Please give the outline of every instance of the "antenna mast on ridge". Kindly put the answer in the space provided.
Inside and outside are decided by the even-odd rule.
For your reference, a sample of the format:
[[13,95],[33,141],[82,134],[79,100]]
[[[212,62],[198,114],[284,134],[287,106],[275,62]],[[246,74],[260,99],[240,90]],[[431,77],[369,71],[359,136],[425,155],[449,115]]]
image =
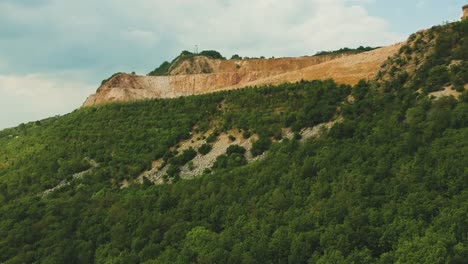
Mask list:
[[198,54],[198,45],[195,45],[194,53],[197,54]]

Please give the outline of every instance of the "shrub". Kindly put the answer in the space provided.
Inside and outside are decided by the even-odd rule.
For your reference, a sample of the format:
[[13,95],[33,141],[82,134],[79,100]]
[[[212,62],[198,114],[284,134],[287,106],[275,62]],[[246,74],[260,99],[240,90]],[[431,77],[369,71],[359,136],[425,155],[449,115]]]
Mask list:
[[101,85],[103,85],[113,78],[114,77],[119,74],[123,74],[123,72],[118,72],[113,74],[110,76],[110,77],[101,81]]
[[260,138],[260,139],[253,143],[251,152],[253,156],[257,156],[260,155],[270,148],[271,144],[271,140],[268,138]]
[[206,141],[207,143],[211,143],[215,142],[219,135],[219,132],[216,131],[214,132],[207,137]]
[[168,74],[171,63],[167,62],[169,61],[164,61],[160,66],[149,73],[146,75],[151,76],[163,76]]
[[429,72],[429,75],[427,81],[427,85],[426,92],[430,92],[439,90],[443,87],[442,86],[449,82],[449,73],[446,66],[442,65],[441,65],[433,67]]
[[235,153],[230,153],[232,154],[221,155],[217,158],[213,166],[214,169],[226,169],[233,168],[247,164],[247,162],[244,155],[243,154]]
[[293,140],[294,138],[294,140],[298,140],[302,139],[302,135],[298,132],[294,132]]
[[173,164],[171,164],[168,169],[167,172],[168,175],[173,177],[174,176],[180,173],[180,168],[177,166]]
[[172,165],[178,166],[182,166],[184,165],[191,160],[196,157],[197,153],[193,148],[188,148],[190,149],[184,150],[184,152],[182,154],[169,160],[169,163]]
[[247,139],[251,137],[251,132],[249,131],[244,131],[242,135],[244,139]]
[[203,51],[199,53],[199,55],[204,56],[215,59],[227,59],[221,55],[218,51],[212,50],[205,50],[207,51]]
[[226,152],[228,156],[229,155],[236,153],[242,155],[244,155],[246,151],[247,150],[243,147],[238,145],[232,145],[228,147]]
[[204,143],[206,144],[201,145],[199,149],[198,148],[198,152],[202,155],[205,155],[209,153],[212,149],[212,145],[208,144]]

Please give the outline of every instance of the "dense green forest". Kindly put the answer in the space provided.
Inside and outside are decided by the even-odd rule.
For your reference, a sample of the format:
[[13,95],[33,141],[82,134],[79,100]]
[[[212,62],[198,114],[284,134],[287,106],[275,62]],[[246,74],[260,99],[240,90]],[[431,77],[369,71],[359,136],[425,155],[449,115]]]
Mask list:
[[[0,131],[0,262],[5,263],[465,263],[468,258],[468,101],[468,93],[459,87],[467,83],[468,21],[439,26],[412,36],[400,52],[388,61],[375,81],[361,82],[353,87],[335,84],[332,80],[293,83],[272,87],[253,88],[182,98],[111,104],[80,109],[64,116],[51,118]],[[179,180],[171,184],[154,185],[147,181],[121,190],[116,182],[126,179],[131,181],[150,167],[152,161],[165,157],[171,163],[184,162],[194,156],[190,151],[174,158],[169,149],[195,132],[212,130],[214,139],[217,133],[234,129],[258,136],[258,154],[267,150],[265,159],[249,164],[243,161],[226,165],[229,157],[242,155],[246,149],[231,147],[212,171],[191,180]],[[301,142],[295,139],[281,139],[281,128],[289,128],[295,132],[338,118],[343,118],[320,137]],[[459,97],[431,98],[428,93],[450,87],[461,92]],[[64,179],[72,184],[44,196],[42,192],[59,184]],[[72,179],[72,174],[89,170],[85,177]],[[88,160],[94,160],[99,165],[93,166]]]

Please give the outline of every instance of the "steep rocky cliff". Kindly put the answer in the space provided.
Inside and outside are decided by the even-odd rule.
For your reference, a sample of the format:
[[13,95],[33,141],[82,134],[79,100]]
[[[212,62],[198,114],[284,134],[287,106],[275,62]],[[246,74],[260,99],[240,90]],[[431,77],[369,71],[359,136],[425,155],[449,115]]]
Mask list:
[[291,58],[267,59],[232,60],[211,59],[204,57],[196,57],[182,62],[175,68],[171,70],[167,76],[142,76],[126,74],[117,74],[98,88],[96,93],[88,97],[83,106],[89,106],[116,101],[129,101],[154,98],[168,98],[213,92],[221,90],[237,89],[248,86],[257,86],[287,82],[294,82],[302,80],[320,80],[332,78],[338,83],[355,84],[361,79],[372,79],[376,75],[384,61],[398,51],[402,44],[400,43],[394,45],[358,54],[348,54]]

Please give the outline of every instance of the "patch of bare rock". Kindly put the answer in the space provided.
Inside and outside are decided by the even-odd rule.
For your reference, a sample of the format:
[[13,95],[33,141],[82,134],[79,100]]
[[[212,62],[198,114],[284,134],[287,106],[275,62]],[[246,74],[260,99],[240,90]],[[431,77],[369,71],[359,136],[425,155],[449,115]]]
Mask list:
[[[253,142],[259,139],[257,135],[253,135],[247,139],[243,137],[241,132],[237,130],[233,130],[218,135],[216,141],[212,143],[212,149],[207,154],[203,155],[199,153],[189,162],[180,168],[180,175],[181,179],[191,179],[201,175],[213,167],[218,157],[225,154],[229,146],[238,145],[246,149],[245,157],[248,163],[251,163],[266,158],[268,151],[261,155],[254,157],[251,152]],[[168,182],[164,178],[167,173],[169,165],[165,165],[162,158],[153,162],[151,169],[141,174],[136,182],[143,183],[146,179],[155,184],[162,184]],[[318,137],[332,127],[335,123],[343,121],[339,116],[336,120],[314,126],[315,127],[305,128],[300,131],[300,141],[304,141],[309,139]],[[173,149],[180,153],[187,149],[192,148],[196,150],[201,146],[206,143],[206,138],[212,132],[208,132],[204,134],[193,134],[192,138],[179,143],[177,148]],[[289,129],[283,129],[283,139],[294,139],[294,133]],[[128,182],[120,187],[123,188],[128,187]]]

